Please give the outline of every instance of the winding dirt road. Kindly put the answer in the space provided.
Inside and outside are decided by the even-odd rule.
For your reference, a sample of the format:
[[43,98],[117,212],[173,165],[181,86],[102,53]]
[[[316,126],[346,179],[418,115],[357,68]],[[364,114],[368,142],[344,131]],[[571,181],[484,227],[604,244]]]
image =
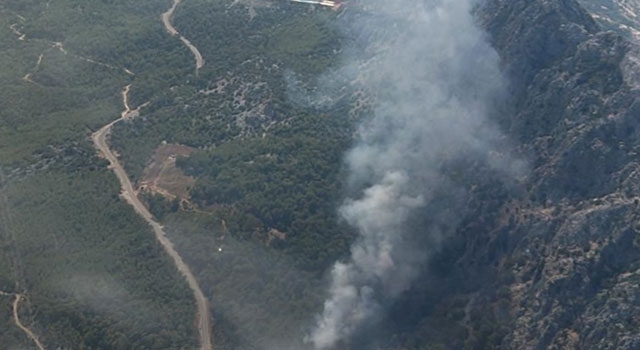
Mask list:
[[22,324],[19,318],[19,304],[23,297],[21,294],[15,294],[15,297],[13,305],[13,313],[14,321],[19,328],[35,343],[36,347],[40,350],[45,350],[45,348],[34,333],[28,328]]
[[107,139],[112,129],[113,125],[123,120],[135,117],[138,114],[140,107],[132,111],[129,105],[128,95],[131,85],[127,85],[122,92],[122,99],[125,110],[121,113],[120,118],[104,126],[92,135],[92,139],[95,147],[110,163],[110,167],[116,175],[121,185],[122,189],[121,195],[134,209],[153,229],[156,238],[160,243],[168,255],[172,258],[177,269],[182,273],[194,295],[197,306],[197,321],[199,338],[202,350],[212,350],[211,316],[208,302],[201,289],[195,277],[189,268],[175,249],[172,242],[167,238],[162,226],[154,220],[152,215],[139,199],[127,174],[115,154],[109,147]]
[[177,7],[181,2],[181,0],[174,0],[172,7],[168,10],[162,14],[162,20],[165,27],[168,33],[173,36],[179,35],[180,40],[187,46],[194,56],[196,61],[196,72],[203,67],[205,62],[203,57],[195,45],[193,45],[190,41],[180,34],[176,28],[174,27],[172,22],[175,11]]
[[19,304],[24,298],[22,294],[14,293],[9,293],[0,291],[0,295],[7,296],[15,296],[12,308],[13,310],[13,314],[14,322],[18,328],[20,328],[27,336],[27,337],[31,339],[39,350],[45,350],[45,348],[36,335],[28,328],[21,323],[19,316]]

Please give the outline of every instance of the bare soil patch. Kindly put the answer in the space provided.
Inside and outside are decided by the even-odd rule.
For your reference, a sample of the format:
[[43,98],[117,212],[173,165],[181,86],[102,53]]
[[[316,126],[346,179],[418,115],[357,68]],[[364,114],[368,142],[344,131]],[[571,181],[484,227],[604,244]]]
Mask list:
[[178,198],[183,199],[189,199],[189,189],[195,184],[195,178],[185,175],[183,171],[175,166],[177,158],[182,156],[187,157],[197,149],[186,146],[175,144],[164,144],[157,148],[149,164],[144,170],[142,179],[139,184],[139,190],[145,190],[162,195],[170,199]]

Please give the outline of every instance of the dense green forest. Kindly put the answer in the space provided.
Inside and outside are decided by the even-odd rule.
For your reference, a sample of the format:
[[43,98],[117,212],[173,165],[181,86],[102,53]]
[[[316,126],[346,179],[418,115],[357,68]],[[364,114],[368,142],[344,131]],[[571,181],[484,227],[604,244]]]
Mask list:
[[37,317],[36,326],[47,344],[73,348],[78,346],[86,348],[176,348],[193,341],[193,330],[189,328],[193,315],[193,304],[186,286],[161,249],[152,238],[149,227],[117,196],[119,185],[101,162],[94,166],[97,170],[53,170],[18,181],[10,181],[3,190],[8,198],[2,209],[9,220],[3,224],[11,235],[13,247],[19,257],[19,265],[14,267],[24,275],[24,283]]
[[[200,50],[207,64],[196,73],[193,56],[177,37],[166,34],[159,17],[170,5],[169,1],[16,1],[0,5],[2,55],[0,117],[1,214],[0,231],[3,247],[0,253],[0,288],[28,296],[22,307],[22,317],[47,347],[103,349],[187,349],[196,346],[193,297],[148,227],[118,195],[120,190],[117,180],[93,149],[89,134],[118,117],[123,108],[120,92],[130,83],[129,105],[134,108],[144,104],[139,117],[115,124],[110,139],[134,185],[139,185],[156,149],[165,143],[189,146],[197,151],[176,161],[177,168],[196,179],[185,201],[143,191],[140,195],[196,275],[211,306],[215,347],[222,349],[271,349],[300,350],[310,346],[303,341],[324,301],[327,272],[333,262],[347,255],[355,234],[335,211],[344,197],[345,183],[342,156],[352,143],[359,115],[354,109],[353,86],[346,86],[327,107],[307,104],[314,85],[340,64],[341,48],[345,40],[334,26],[339,12],[286,2],[188,0],[181,3],[174,18],[175,27]],[[434,349],[461,333],[464,298],[435,311],[444,322],[428,334]],[[32,346],[11,320],[11,297],[2,297],[2,339],[19,347]],[[424,337],[400,339],[406,345],[422,343]],[[14,26],[25,37],[22,41],[10,26]]]
[[335,210],[340,200],[341,180],[339,176],[342,152],[350,140],[349,121],[337,116],[314,116],[301,114],[288,125],[278,128],[264,137],[230,141],[210,151],[179,159],[178,164],[186,173],[199,178],[191,192],[193,201],[201,207],[216,207],[218,212],[226,213],[228,230],[239,238],[268,242],[270,229],[274,229],[285,234],[286,238],[272,240],[272,246],[281,248],[292,256],[297,265],[306,269],[316,270],[326,266],[347,249],[348,243],[344,236],[350,231],[344,227],[337,227],[338,220]]
[[[117,118],[122,108],[121,88],[135,79],[149,88],[139,93],[153,94],[166,88],[169,82],[193,74],[187,62],[191,57],[178,40],[167,36],[159,20],[160,13],[170,4],[154,1],[92,1],[80,3],[76,1],[5,1],[0,6],[0,161],[0,288],[6,293],[22,293],[27,298],[19,305],[22,322],[33,330],[47,348],[106,349],[190,348],[195,346],[194,302],[185,282],[153,237],[151,230],[119,196],[119,185],[103,160],[98,159],[89,138],[91,131]],[[3,343],[11,348],[29,349],[33,344],[13,323],[11,307],[13,296],[0,296]],[[171,69],[155,70],[163,64]]]
[[[0,107],[1,224],[0,284],[4,291],[25,294],[20,316],[47,347],[84,348],[191,348],[196,341],[193,326],[193,303],[189,290],[144,223],[118,195],[120,188],[105,162],[97,157],[88,135],[117,117],[123,108],[120,92],[126,84],[131,84],[130,104],[133,108],[147,102],[139,118],[115,125],[111,140],[132,178],[137,181],[154,151],[163,141],[200,148],[191,158],[178,159],[178,166],[198,180],[191,190],[190,207],[177,206],[177,202],[148,193],[144,199],[157,217],[162,219],[174,241],[196,273],[212,303],[216,344],[225,348],[253,348],[286,346],[303,347],[302,337],[322,302],[322,274],[329,263],[346,252],[353,233],[338,222],[335,208],[341,186],[341,155],[350,143],[354,125],[345,103],[328,110],[316,110],[290,98],[287,76],[309,83],[336,64],[341,39],[331,24],[335,13],[284,3],[266,6],[220,1],[187,1],[175,15],[175,26],[200,49],[207,63],[196,75],[191,54],[177,38],[166,34],[159,17],[170,5],[170,1],[57,1],[8,1],[0,5],[1,43]],[[4,306],[2,339],[19,347],[33,346],[11,320],[11,296],[1,297]]]
[[[190,349],[196,345],[193,296],[143,220],[119,197],[120,185],[91,145],[90,133],[117,118],[124,108],[121,96],[122,87],[131,83],[129,103],[132,109],[144,104],[139,117],[116,124],[109,139],[135,185],[139,185],[156,149],[162,144],[179,144],[197,149],[188,157],[177,158],[176,166],[195,180],[185,201],[143,191],[140,195],[196,275],[212,307],[214,341],[218,349],[269,349],[300,350],[310,346],[303,341],[324,301],[327,271],[333,261],[347,255],[355,234],[339,217],[335,209],[344,198],[345,176],[341,157],[352,144],[359,115],[354,109],[353,85],[340,91],[329,106],[308,105],[309,88],[341,64],[340,53],[345,39],[334,26],[339,12],[293,3],[219,0],[184,0],[173,18],[176,28],[200,50],[207,64],[196,73],[193,56],[177,37],[168,35],[159,18],[172,1],[66,0],[53,2],[7,0],[0,7],[0,199],[0,290],[25,294],[20,316],[48,348],[99,349]],[[457,298],[433,311],[442,322],[421,325],[420,335],[404,334],[397,341],[415,349],[429,339],[430,348],[442,348],[451,337],[460,337],[465,331],[460,325],[468,298]],[[33,346],[11,319],[12,296],[0,296],[0,339],[11,347],[26,348]],[[485,332],[470,347],[496,342],[493,321],[482,315],[471,315],[471,323],[484,325]],[[415,295],[438,294],[418,289]]]
[[[164,202],[149,196],[152,211],[161,218],[173,241],[195,271],[212,304],[216,343],[223,348],[252,349],[278,348],[293,349],[306,348],[303,339],[322,303],[324,292],[323,276],[326,269],[337,258],[347,253],[353,234],[350,228],[339,222],[335,209],[342,197],[342,154],[351,145],[355,122],[347,99],[325,109],[314,108],[291,96],[289,77],[294,76],[304,85],[311,84],[322,74],[338,64],[341,38],[331,24],[337,13],[284,3],[255,7],[255,18],[246,4],[215,1],[191,1],[176,13],[175,26],[198,47],[207,62],[196,78],[153,97],[139,119],[116,125],[112,139],[130,175],[138,181],[155,148],[162,143],[181,144],[201,149],[189,157],[177,159],[178,167],[198,180],[190,192],[191,207],[176,212],[169,199]],[[136,93],[137,85],[132,86],[133,106],[147,102]]]

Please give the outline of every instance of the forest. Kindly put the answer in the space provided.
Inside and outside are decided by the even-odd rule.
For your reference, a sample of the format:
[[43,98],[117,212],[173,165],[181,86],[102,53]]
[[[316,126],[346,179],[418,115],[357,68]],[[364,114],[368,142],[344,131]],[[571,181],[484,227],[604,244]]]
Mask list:
[[[117,118],[122,108],[120,90],[135,77],[124,70],[136,71],[135,79],[175,80],[181,63],[191,56],[183,52],[179,42],[167,37],[157,19],[164,7],[154,1],[120,2],[30,1],[5,1],[0,6],[0,82],[0,240],[0,287],[8,296],[0,296],[3,344],[13,348],[27,349],[34,345],[15,324],[12,315],[13,292],[25,295],[19,306],[20,318],[47,348],[100,349],[160,349],[193,347],[196,341],[192,323],[195,309],[191,294],[179,273],[153,238],[151,230],[119,197],[120,187],[104,160],[98,158],[89,138],[91,131]],[[168,60],[167,76],[158,76],[155,67],[164,61],[163,54]],[[22,38],[11,29],[24,34]]]
[[[282,3],[257,9],[258,17],[251,19],[245,3],[232,6],[223,1],[191,1],[176,13],[175,25],[200,48],[208,63],[196,76],[191,55],[177,39],[166,34],[158,18],[171,2],[88,1],[58,1],[54,3],[36,1],[8,1],[0,5],[1,56],[0,83],[0,190],[0,231],[3,247],[0,257],[0,286],[4,292],[25,294],[20,316],[47,347],[79,348],[148,349],[189,348],[194,344],[193,303],[186,285],[151,235],[150,228],[120,199],[117,181],[93,149],[88,135],[118,116],[123,108],[120,93],[124,85],[131,84],[130,105],[134,107],[149,102],[138,119],[117,125],[111,138],[133,180],[138,180],[154,149],[163,141],[187,145],[201,149],[192,158],[178,159],[179,168],[198,179],[190,195],[196,208],[183,208],[155,194],[144,198],[155,215],[165,223],[211,293],[219,288],[238,297],[250,296],[254,306],[273,322],[265,323],[255,319],[239,333],[237,321],[246,319],[246,307],[232,307],[235,301],[212,293],[215,301],[229,306],[212,307],[216,321],[214,329],[219,342],[254,347],[276,328],[284,340],[287,328],[316,311],[321,297],[320,282],[324,267],[347,250],[350,230],[339,224],[333,208],[339,199],[341,154],[351,140],[353,120],[342,113],[345,106],[319,112],[300,105],[288,97],[286,75],[295,74],[300,79],[312,79],[333,65],[341,40],[329,24],[334,14]],[[32,344],[12,323],[10,296],[2,297],[3,340],[22,348]],[[203,235],[202,247],[196,251],[189,233]],[[221,93],[207,93],[221,82],[228,83]],[[221,262],[211,257],[222,246],[225,256]],[[256,295],[256,282],[272,286]],[[263,271],[267,260],[272,266],[271,271]]]
[[[197,149],[190,156],[177,158],[176,167],[196,180],[184,201],[141,191],[141,196],[197,276],[211,305],[215,343],[219,349],[306,349],[305,338],[325,298],[327,274],[333,262],[347,256],[356,233],[340,219],[336,209],[348,191],[342,156],[354,141],[357,122],[366,115],[354,107],[356,86],[344,82],[327,105],[309,104],[315,91],[311,88],[340,65],[341,50],[346,38],[334,25],[339,12],[281,1],[184,0],[174,18],[175,27],[200,50],[207,63],[196,73],[190,51],[164,30],[159,15],[170,7],[171,1],[90,0],[82,1],[7,0],[0,6],[0,68],[0,290],[27,295],[20,315],[48,348],[99,349],[186,349],[195,347],[194,304],[187,285],[153,237],[150,227],[121,199],[119,183],[91,145],[90,134],[118,117],[123,108],[121,90],[131,83],[129,104],[133,109],[144,104],[139,117],[116,124],[109,140],[134,183],[139,186],[155,150],[162,144],[179,144]],[[428,336],[434,348],[442,348],[451,334],[461,334],[464,298],[434,312],[444,321],[436,332],[412,338],[410,330],[397,329],[390,337],[414,349]],[[12,323],[10,297],[1,297],[0,339],[23,349],[32,344]],[[480,342],[495,343],[495,323],[476,314],[473,322],[489,324]],[[24,41],[10,28],[25,34]]]

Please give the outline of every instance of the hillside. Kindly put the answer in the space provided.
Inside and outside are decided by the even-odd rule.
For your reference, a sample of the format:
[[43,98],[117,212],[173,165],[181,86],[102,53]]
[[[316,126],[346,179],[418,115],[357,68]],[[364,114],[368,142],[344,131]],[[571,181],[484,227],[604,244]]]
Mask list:
[[[638,143],[637,118],[640,104],[637,75],[629,72],[638,70],[635,47],[612,33],[602,32],[577,4],[566,1],[536,3],[517,16],[509,15],[511,9],[524,6],[524,2],[508,2],[494,1],[487,9],[485,21],[507,65],[519,68],[512,73],[523,85],[523,90],[514,96],[515,110],[507,125],[512,135],[518,137],[521,151],[531,155],[533,168],[522,199],[511,201],[503,208],[508,224],[490,235],[503,251],[497,261],[499,273],[512,273],[512,280],[501,283],[508,287],[513,324],[503,343],[509,347],[612,348],[631,349],[638,346],[637,321],[633,317],[637,302],[626,295],[633,295],[638,266],[637,217],[637,180],[635,176]],[[515,49],[526,42],[535,54],[523,56]],[[515,29],[525,18],[529,30],[520,31]],[[558,33],[553,36],[543,35],[549,32]]]
[[638,18],[640,10],[640,3],[636,0],[618,0],[588,1],[579,1],[592,15],[595,20],[602,25],[603,28],[614,30],[619,32],[633,40],[640,40],[640,18]]
[[[54,3],[34,1],[5,1],[0,6],[1,56],[0,91],[0,236],[2,243],[0,271],[3,292],[2,341],[9,348],[28,349],[34,344],[11,318],[13,294],[22,295],[18,308],[21,323],[36,335],[45,348],[112,348],[116,349],[189,347],[196,343],[195,332],[190,325],[194,315],[189,291],[159,245],[152,238],[152,231],[118,196],[120,189],[105,160],[98,158],[89,138],[91,131],[117,118],[123,108],[119,91],[134,78],[144,80],[152,75],[158,80],[160,71],[150,72],[148,67],[162,67],[158,60],[166,56],[171,72],[180,71],[182,58],[189,58],[188,52],[183,54],[179,43],[168,40],[158,19],[163,6],[154,2],[118,3],[58,1]],[[172,63],[171,56],[176,54],[178,59]]]
[[[506,188],[490,183],[474,186],[465,223],[434,262],[438,283],[446,287],[418,286],[407,298],[428,293],[438,298],[425,303],[432,311],[416,317],[422,337],[411,327],[402,343],[413,344],[441,339],[447,347],[569,349],[600,348],[635,349],[638,345],[636,311],[637,307],[638,249],[637,230],[638,182],[636,176],[638,138],[637,121],[639,101],[636,48],[613,32],[604,32],[578,4],[572,1],[509,1],[493,0],[481,8],[479,16],[502,60],[513,87],[508,104],[497,120],[515,142],[514,151],[528,159],[531,170],[520,183]],[[452,332],[439,324],[443,317],[460,326],[458,335],[466,341],[452,341]],[[451,297],[452,290],[459,290],[458,294]]]
[[[8,0],[0,4],[0,306],[0,341],[11,348],[37,348],[34,337],[47,349],[192,349],[212,335],[213,349],[268,350],[345,349],[639,349],[640,224],[637,215],[640,204],[640,50],[635,46],[637,3],[631,0],[497,0],[448,2],[435,0],[424,7],[415,2],[353,1],[336,11],[326,7],[282,1],[232,0],[132,1]],[[332,304],[353,291],[366,306],[346,314],[342,337],[325,346],[312,338]],[[19,295],[18,318],[31,335],[19,326],[12,311]]]

